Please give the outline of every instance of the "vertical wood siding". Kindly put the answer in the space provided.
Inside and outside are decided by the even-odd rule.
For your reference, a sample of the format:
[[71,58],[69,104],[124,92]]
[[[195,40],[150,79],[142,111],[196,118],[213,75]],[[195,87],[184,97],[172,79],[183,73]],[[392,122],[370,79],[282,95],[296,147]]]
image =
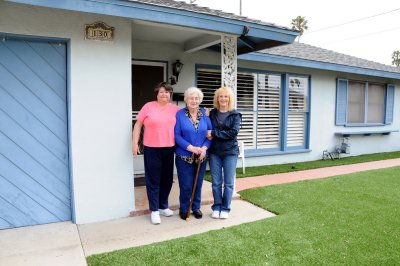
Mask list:
[[0,208],[0,229],[71,220],[71,199],[68,157],[66,75],[66,44],[39,42],[7,39],[0,43]]

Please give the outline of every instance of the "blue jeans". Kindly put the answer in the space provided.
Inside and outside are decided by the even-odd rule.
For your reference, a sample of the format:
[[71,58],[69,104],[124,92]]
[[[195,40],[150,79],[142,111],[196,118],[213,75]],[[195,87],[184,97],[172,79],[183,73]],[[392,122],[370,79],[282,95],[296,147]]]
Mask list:
[[[195,161],[191,165],[187,162],[176,156],[175,162],[177,170],[180,192],[179,200],[180,202],[180,211],[186,213],[189,211],[190,200],[191,196],[198,165]],[[192,210],[196,211],[200,209],[201,201],[201,194],[203,181],[206,168],[206,161],[203,161],[200,167],[198,179],[195,192],[192,206]]]
[[[210,166],[212,181],[212,190],[214,199],[214,203],[212,206],[212,211],[224,211],[229,212],[234,188],[234,183],[236,175],[237,156],[235,155],[220,156],[215,154],[210,154]],[[224,189],[222,189],[222,184],[224,184]]]

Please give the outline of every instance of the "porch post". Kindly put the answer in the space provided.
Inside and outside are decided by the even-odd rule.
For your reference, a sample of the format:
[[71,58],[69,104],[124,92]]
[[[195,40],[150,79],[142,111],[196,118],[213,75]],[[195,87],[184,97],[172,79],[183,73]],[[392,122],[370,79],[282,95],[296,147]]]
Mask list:
[[[236,99],[237,97],[237,37],[233,36],[223,35],[221,37],[221,61],[222,59],[221,66],[221,74],[222,86],[230,87],[233,91]],[[235,102],[235,109],[236,107],[236,101]]]

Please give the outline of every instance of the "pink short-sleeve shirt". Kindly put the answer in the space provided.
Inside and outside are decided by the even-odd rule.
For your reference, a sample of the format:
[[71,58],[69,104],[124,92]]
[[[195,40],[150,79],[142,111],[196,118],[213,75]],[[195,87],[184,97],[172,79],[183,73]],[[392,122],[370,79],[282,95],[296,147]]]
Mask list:
[[169,103],[166,106],[162,107],[159,106],[156,101],[152,101],[145,104],[137,115],[136,119],[142,123],[145,127],[144,136],[144,145],[150,147],[171,147],[175,145],[174,132],[174,128],[176,121],[176,112],[181,108],[176,105]]

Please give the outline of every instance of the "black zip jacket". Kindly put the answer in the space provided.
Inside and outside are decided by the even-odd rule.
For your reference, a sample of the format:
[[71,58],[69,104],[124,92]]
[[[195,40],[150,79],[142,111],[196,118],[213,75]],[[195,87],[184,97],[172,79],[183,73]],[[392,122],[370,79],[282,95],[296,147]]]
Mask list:
[[209,153],[216,154],[220,156],[231,155],[239,155],[239,149],[237,140],[237,136],[239,132],[240,128],[241,118],[241,114],[235,110],[230,111],[224,122],[222,126],[220,126],[217,120],[217,108],[210,111],[209,119],[210,118],[213,128],[211,134],[213,138]]

